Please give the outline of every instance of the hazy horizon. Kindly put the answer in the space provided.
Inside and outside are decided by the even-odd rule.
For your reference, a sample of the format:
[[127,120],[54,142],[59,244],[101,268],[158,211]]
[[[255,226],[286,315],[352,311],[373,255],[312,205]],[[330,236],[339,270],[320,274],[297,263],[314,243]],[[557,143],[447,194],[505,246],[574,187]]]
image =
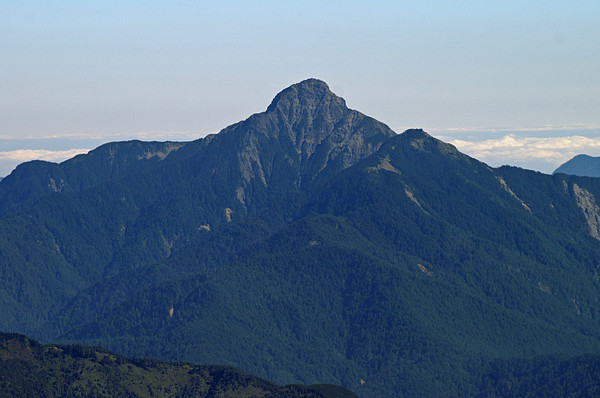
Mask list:
[[53,3],[36,1],[6,1],[0,7],[1,76],[0,176],[6,176],[18,163],[37,158],[58,162],[107,142],[134,139],[187,141],[205,136],[267,108],[273,96],[286,87],[310,77],[322,79],[353,108],[384,122],[399,133],[414,126],[457,146],[462,151],[493,166],[509,164],[549,173],[577,153],[600,156],[600,46],[596,45],[600,34],[600,4],[592,1],[476,2],[377,2],[368,4],[356,1],[306,2],[223,2],[171,3],[158,1]]

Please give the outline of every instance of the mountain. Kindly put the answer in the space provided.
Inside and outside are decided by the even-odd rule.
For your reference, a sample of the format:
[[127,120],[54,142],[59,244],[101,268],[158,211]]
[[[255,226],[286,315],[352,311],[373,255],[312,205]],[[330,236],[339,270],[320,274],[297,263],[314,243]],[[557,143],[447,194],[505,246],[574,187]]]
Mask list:
[[[242,122],[235,124],[212,136],[189,143],[135,141],[105,144],[85,155],[77,156],[60,164],[38,161],[23,163],[0,184],[0,209],[4,213],[8,209],[22,205],[30,205],[43,196],[56,192],[81,191],[121,177],[149,171],[174,162],[184,163],[170,171],[194,168],[200,176],[185,176],[194,179],[213,178],[219,181],[201,181],[225,189],[234,189],[234,196],[245,209],[253,195],[265,196],[275,191],[308,185],[335,173],[377,150],[384,141],[395,134],[389,127],[356,111],[348,109],[343,99],[334,95],[324,83],[314,78],[292,86],[278,94],[265,112],[254,115]],[[239,184],[234,187],[222,187],[223,182]],[[229,167],[222,167],[225,161]]]
[[[334,95],[323,82],[311,79],[286,89],[276,97],[266,111],[225,129],[220,134],[185,144],[132,142],[108,144],[89,153],[59,164],[35,162],[22,165],[0,183],[0,208],[6,212],[0,230],[0,248],[3,252],[3,277],[11,282],[8,294],[0,294],[0,301],[11,310],[0,316],[5,329],[34,333],[34,328],[62,312],[62,308],[75,293],[120,273],[163,260],[180,246],[209,230],[283,200],[287,197],[370,154],[394,134],[387,126],[346,107],[344,100]],[[35,262],[43,262],[48,267],[42,270],[28,267]],[[34,228],[24,228],[35,217]],[[46,300],[39,296],[40,289],[46,292]],[[158,274],[169,276],[169,270]]]
[[[277,95],[267,110],[222,130],[219,134],[182,144],[162,157],[138,158],[144,143],[115,143],[124,153],[109,167],[91,167],[91,155],[100,154],[93,164],[108,164],[109,151],[84,154],[66,179],[70,190],[10,196],[16,186],[48,186],[50,173],[16,174],[11,186],[0,181],[1,198],[9,197],[0,224],[0,273],[4,284],[0,289],[1,329],[27,333],[44,341],[100,345],[121,354],[198,363],[218,363],[237,367],[280,384],[334,383],[347,387],[364,397],[534,395],[548,379],[528,373],[569,371],[569,376],[554,381],[555,391],[593,391],[595,364],[600,353],[600,205],[600,181],[560,173],[552,176],[512,167],[492,168],[415,128],[398,135],[382,123],[351,109],[321,81],[310,79],[289,87]],[[43,165],[57,174],[65,165]]]
[[352,398],[357,396],[342,387],[328,385],[305,386],[293,385],[281,387],[242,372],[234,368],[221,366],[200,366],[189,364],[126,358],[101,349],[74,345],[43,345],[22,335],[0,333],[0,394],[4,397],[17,397],[34,396],[38,397],[79,396],[111,397],[120,396],[143,397],[245,397]]
[[600,157],[592,157],[584,154],[580,154],[558,167],[552,174],[562,173],[572,175],[592,177],[600,177]]

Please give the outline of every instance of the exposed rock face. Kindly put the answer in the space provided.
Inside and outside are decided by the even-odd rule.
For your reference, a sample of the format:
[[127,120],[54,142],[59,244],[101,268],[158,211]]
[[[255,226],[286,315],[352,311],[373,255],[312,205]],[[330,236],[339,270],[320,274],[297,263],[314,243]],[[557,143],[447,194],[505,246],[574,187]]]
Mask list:
[[573,184],[573,190],[578,207],[580,208],[588,224],[590,233],[593,237],[600,240],[600,209],[593,195],[588,191],[580,187],[576,184]]
[[255,179],[265,186],[278,182],[282,173],[288,178],[292,171],[300,176],[294,184],[298,187],[303,187],[352,165],[361,159],[375,152],[384,142],[395,134],[388,126],[358,112],[347,108],[344,100],[332,93],[324,82],[314,79],[310,79],[291,86],[277,95],[264,113],[256,114],[245,121],[229,127],[223,131],[215,141],[228,141],[235,136],[242,147],[238,156],[238,163],[244,179],[241,189],[245,189]]
[[527,211],[531,211],[528,205],[516,195],[501,176],[496,176],[497,179],[500,183],[502,187],[524,207]]

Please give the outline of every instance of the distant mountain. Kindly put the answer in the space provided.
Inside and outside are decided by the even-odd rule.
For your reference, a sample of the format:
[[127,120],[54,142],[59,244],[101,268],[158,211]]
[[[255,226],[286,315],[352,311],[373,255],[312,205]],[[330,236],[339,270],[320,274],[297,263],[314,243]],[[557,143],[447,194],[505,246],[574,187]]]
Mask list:
[[[593,391],[594,369],[600,350],[600,205],[600,180],[560,174],[548,175],[512,167],[492,168],[415,128],[397,135],[384,124],[349,108],[321,81],[310,79],[289,87],[277,95],[267,110],[222,130],[219,134],[188,143],[115,143],[63,163],[21,167],[0,183],[0,278],[1,329],[26,333],[42,340],[100,345],[125,355],[234,366],[281,384],[333,383],[348,387],[363,397],[528,395],[550,379],[526,372],[572,372],[553,383],[557,391]],[[47,189],[61,175],[68,189]]]
[[584,176],[591,177],[600,177],[600,157],[593,157],[583,154],[576,156],[559,167],[552,174],[562,173],[570,175]]
[[230,367],[218,366],[199,366],[183,363],[171,363],[141,359],[131,359],[116,355],[100,348],[94,348],[77,345],[42,345],[22,335],[0,333],[0,394],[4,397],[34,397],[81,396],[110,397],[124,396],[145,397],[233,397],[330,398],[353,398],[358,396],[343,388],[331,385],[302,386],[296,385],[278,386]]

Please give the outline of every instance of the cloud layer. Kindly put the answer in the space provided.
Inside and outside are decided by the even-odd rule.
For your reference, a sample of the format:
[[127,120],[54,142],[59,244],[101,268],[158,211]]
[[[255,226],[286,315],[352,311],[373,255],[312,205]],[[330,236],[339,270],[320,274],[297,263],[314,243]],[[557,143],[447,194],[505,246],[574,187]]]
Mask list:
[[0,177],[7,176],[18,164],[33,160],[42,160],[54,162],[61,162],[80,154],[88,153],[91,149],[78,149],[58,150],[36,149],[16,149],[18,150],[4,151],[0,151]]
[[513,134],[508,134],[503,137],[483,140],[451,139],[447,141],[455,146],[461,151],[492,166],[513,165],[550,173],[562,164],[577,155],[583,153],[593,156],[600,156],[600,137],[569,136],[555,137],[524,137]]
[[0,152],[0,160],[8,160],[20,163],[32,160],[44,160],[54,162],[61,162],[80,154],[88,153],[91,149],[80,149],[58,150],[32,149],[20,149],[18,150]]

